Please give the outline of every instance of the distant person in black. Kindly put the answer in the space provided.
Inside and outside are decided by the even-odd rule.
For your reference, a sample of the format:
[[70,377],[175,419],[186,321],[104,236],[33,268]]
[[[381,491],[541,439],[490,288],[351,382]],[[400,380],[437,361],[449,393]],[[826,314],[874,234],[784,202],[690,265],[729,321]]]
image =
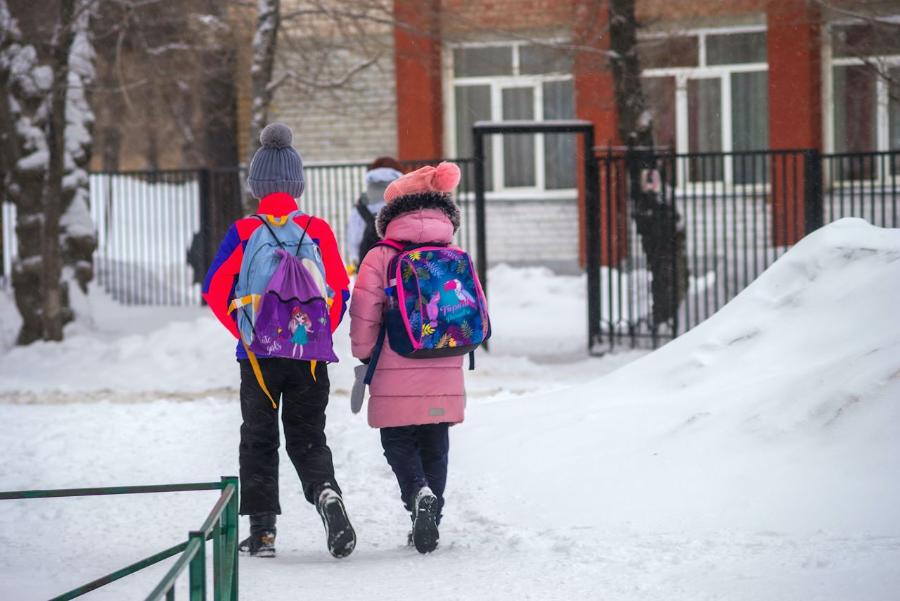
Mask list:
[[379,240],[375,225],[376,216],[384,204],[384,191],[390,183],[402,175],[402,167],[398,161],[391,157],[378,157],[367,169],[365,176],[366,188],[356,202],[347,224],[347,246],[348,270],[351,274],[355,272],[359,264],[366,254]]
[[193,234],[190,246],[186,253],[187,263],[192,269],[193,276],[192,279],[193,283],[197,284],[202,286],[208,266],[204,251],[204,237],[200,231]]

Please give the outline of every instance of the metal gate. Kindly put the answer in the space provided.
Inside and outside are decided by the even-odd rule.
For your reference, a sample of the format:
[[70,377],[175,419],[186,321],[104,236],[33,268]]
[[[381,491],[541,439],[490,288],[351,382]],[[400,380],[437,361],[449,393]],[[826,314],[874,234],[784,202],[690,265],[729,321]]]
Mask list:
[[881,227],[900,227],[900,151],[826,155],[811,149],[682,154],[662,153],[638,149],[620,149],[598,153],[600,227],[587,232],[587,245],[600,245],[599,261],[588,261],[588,273],[598,273],[600,301],[589,318],[597,335],[591,338],[593,352],[605,352],[620,345],[654,347],[685,332],[707,319],[745,288],[802,237],[828,222],[844,217],[862,217]]
[[[579,134],[582,138],[582,164],[580,169],[583,180],[580,187],[584,192],[584,218],[583,231],[600,234],[600,208],[598,202],[598,163],[594,154],[594,127],[592,122],[583,120],[536,121],[505,121],[501,122],[479,121],[473,126],[474,152],[474,172],[477,268],[479,277],[486,294],[488,290],[487,222],[485,193],[486,189],[486,160],[484,138],[491,135]],[[587,273],[588,341],[595,341],[600,335],[599,322],[591,317],[600,311],[600,293],[599,270],[589,269]],[[588,235],[588,242],[584,247],[588,265],[600,265],[600,246],[596,239]]]

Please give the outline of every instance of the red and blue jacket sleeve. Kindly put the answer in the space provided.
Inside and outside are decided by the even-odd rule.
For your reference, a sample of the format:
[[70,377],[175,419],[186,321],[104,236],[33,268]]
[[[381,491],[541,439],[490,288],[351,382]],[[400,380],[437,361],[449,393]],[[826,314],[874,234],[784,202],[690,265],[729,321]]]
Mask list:
[[349,278],[334,234],[329,224],[324,220],[317,218],[305,218],[301,217],[302,225],[307,227],[308,234],[319,245],[325,270],[325,280],[334,293],[334,301],[330,309],[330,318],[332,331],[336,330],[342,321],[350,295],[349,290]]
[[240,270],[243,254],[243,245],[235,223],[226,234],[207,273],[202,290],[202,297],[219,320],[237,339],[239,336],[236,321],[228,312],[228,308],[234,295],[234,290]]

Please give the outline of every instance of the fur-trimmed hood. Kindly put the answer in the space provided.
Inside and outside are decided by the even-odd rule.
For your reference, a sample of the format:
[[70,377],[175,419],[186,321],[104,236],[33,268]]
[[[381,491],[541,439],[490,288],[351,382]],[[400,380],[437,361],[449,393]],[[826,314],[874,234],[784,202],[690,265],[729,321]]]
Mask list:
[[459,209],[448,194],[430,191],[401,196],[390,202],[379,211],[376,222],[376,230],[379,236],[384,237],[389,223],[401,215],[424,209],[437,209],[445,214],[453,226],[454,233],[458,230],[460,223],[460,214]]

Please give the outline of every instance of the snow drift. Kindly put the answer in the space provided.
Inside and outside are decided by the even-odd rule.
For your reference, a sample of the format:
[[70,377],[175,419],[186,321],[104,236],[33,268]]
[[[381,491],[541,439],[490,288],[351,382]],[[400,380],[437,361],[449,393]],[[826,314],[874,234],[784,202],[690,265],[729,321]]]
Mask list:
[[[482,408],[472,414],[460,452],[469,466],[477,459],[487,487],[494,481],[516,497],[513,521],[539,515],[542,522],[679,529],[685,527],[739,527],[785,531],[830,530],[900,534],[900,405],[900,230],[879,229],[856,219],[844,219],[805,238],[713,318],[654,353],[605,377],[560,393]],[[578,495],[589,511],[554,512],[561,496]]]

